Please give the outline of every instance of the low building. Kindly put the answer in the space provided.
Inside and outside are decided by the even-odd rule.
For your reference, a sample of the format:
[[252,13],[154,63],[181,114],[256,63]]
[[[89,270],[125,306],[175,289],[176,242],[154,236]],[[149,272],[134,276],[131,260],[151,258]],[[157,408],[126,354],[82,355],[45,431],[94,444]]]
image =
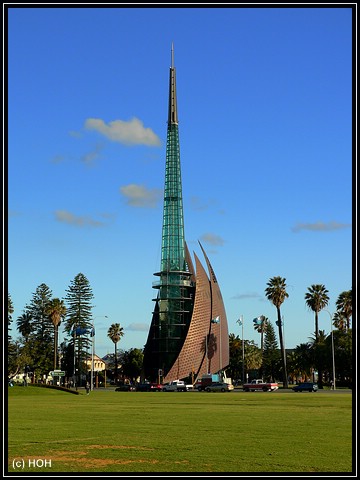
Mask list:
[[[91,372],[92,368],[94,372],[100,372],[105,370],[106,368],[106,364],[104,360],[98,356],[99,355],[94,354],[93,359],[90,355],[86,361],[87,370]],[[92,360],[93,362],[93,369],[92,367]]]

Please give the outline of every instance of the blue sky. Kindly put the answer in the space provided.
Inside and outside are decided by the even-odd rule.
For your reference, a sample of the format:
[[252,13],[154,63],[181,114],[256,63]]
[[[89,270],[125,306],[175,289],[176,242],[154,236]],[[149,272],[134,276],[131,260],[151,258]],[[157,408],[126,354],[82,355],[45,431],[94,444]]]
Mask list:
[[[276,309],[263,294],[269,280],[276,275],[286,278],[289,296],[282,306],[287,349],[308,341],[314,330],[314,315],[305,305],[304,295],[312,284],[324,284],[330,293],[329,311],[333,314],[338,294],[352,287],[352,13],[350,8],[269,8],[187,8],[126,8],[115,5],[111,8],[90,7],[10,8],[8,14],[8,288],[14,304],[14,325],[40,284],[47,284],[55,297],[64,298],[72,280],[81,272],[88,278],[92,289],[96,332],[96,353],[101,356],[115,350],[106,333],[111,323],[120,323],[126,333],[118,346],[123,349],[142,348],[146,342],[156,293],[151,285],[160,266],[163,191],[164,187],[169,74],[172,41],[176,68],[185,232],[189,248],[203,259],[197,240],[202,241],[221,287],[230,333],[243,335],[237,321],[243,315],[244,337],[260,344],[260,335],[254,331],[252,319],[265,314],[275,327]],[[330,315],[321,311],[318,328],[330,332]]]

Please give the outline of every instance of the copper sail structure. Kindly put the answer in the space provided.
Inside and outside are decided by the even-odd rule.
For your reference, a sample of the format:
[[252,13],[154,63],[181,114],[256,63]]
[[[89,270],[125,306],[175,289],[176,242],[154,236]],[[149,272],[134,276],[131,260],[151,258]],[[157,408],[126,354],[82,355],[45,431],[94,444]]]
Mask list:
[[213,269],[202,246],[200,246],[206,261],[209,278],[195,253],[196,273],[185,241],[181,175],[178,119],[176,89],[176,72],[174,64],[174,50],[172,45],[170,74],[165,177],[161,257],[161,270],[153,275],[160,278],[152,284],[157,292],[151,325],[144,351],[144,367],[143,376],[149,380],[171,381],[205,373],[214,373],[225,368],[229,362],[229,346],[227,320],[223,302]]

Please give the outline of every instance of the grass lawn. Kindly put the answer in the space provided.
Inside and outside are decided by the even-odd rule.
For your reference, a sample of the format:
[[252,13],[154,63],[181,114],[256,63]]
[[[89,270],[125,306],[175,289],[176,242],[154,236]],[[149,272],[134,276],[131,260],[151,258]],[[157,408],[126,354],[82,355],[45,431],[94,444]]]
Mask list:
[[17,386],[9,388],[8,409],[8,473],[34,472],[48,475],[65,472],[174,473],[220,473],[265,472],[316,473],[325,472],[352,473],[352,394],[335,392],[302,393],[288,392],[236,392],[216,393],[194,392],[180,393],[148,392],[116,392],[112,389],[93,391],[88,396],[83,393],[78,395],[46,388]]

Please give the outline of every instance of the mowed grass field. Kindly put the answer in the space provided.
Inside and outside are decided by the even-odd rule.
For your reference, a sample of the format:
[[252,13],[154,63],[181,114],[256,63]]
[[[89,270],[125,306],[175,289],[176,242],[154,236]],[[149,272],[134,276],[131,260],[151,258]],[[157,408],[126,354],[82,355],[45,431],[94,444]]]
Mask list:
[[322,472],[349,473],[353,472],[352,417],[352,394],[328,391],[315,393],[275,392],[236,392],[216,393],[194,392],[173,393],[157,392],[116,392],[112,389],[95,390],[87,396],[84,391],[77,395],[55,390],[31,386],[27,387],[9,387],[8,408],[8,472],[17,474],[28,472],[46,474],[73,472],[163,473],[224,473],[265,472],[318,473]]

